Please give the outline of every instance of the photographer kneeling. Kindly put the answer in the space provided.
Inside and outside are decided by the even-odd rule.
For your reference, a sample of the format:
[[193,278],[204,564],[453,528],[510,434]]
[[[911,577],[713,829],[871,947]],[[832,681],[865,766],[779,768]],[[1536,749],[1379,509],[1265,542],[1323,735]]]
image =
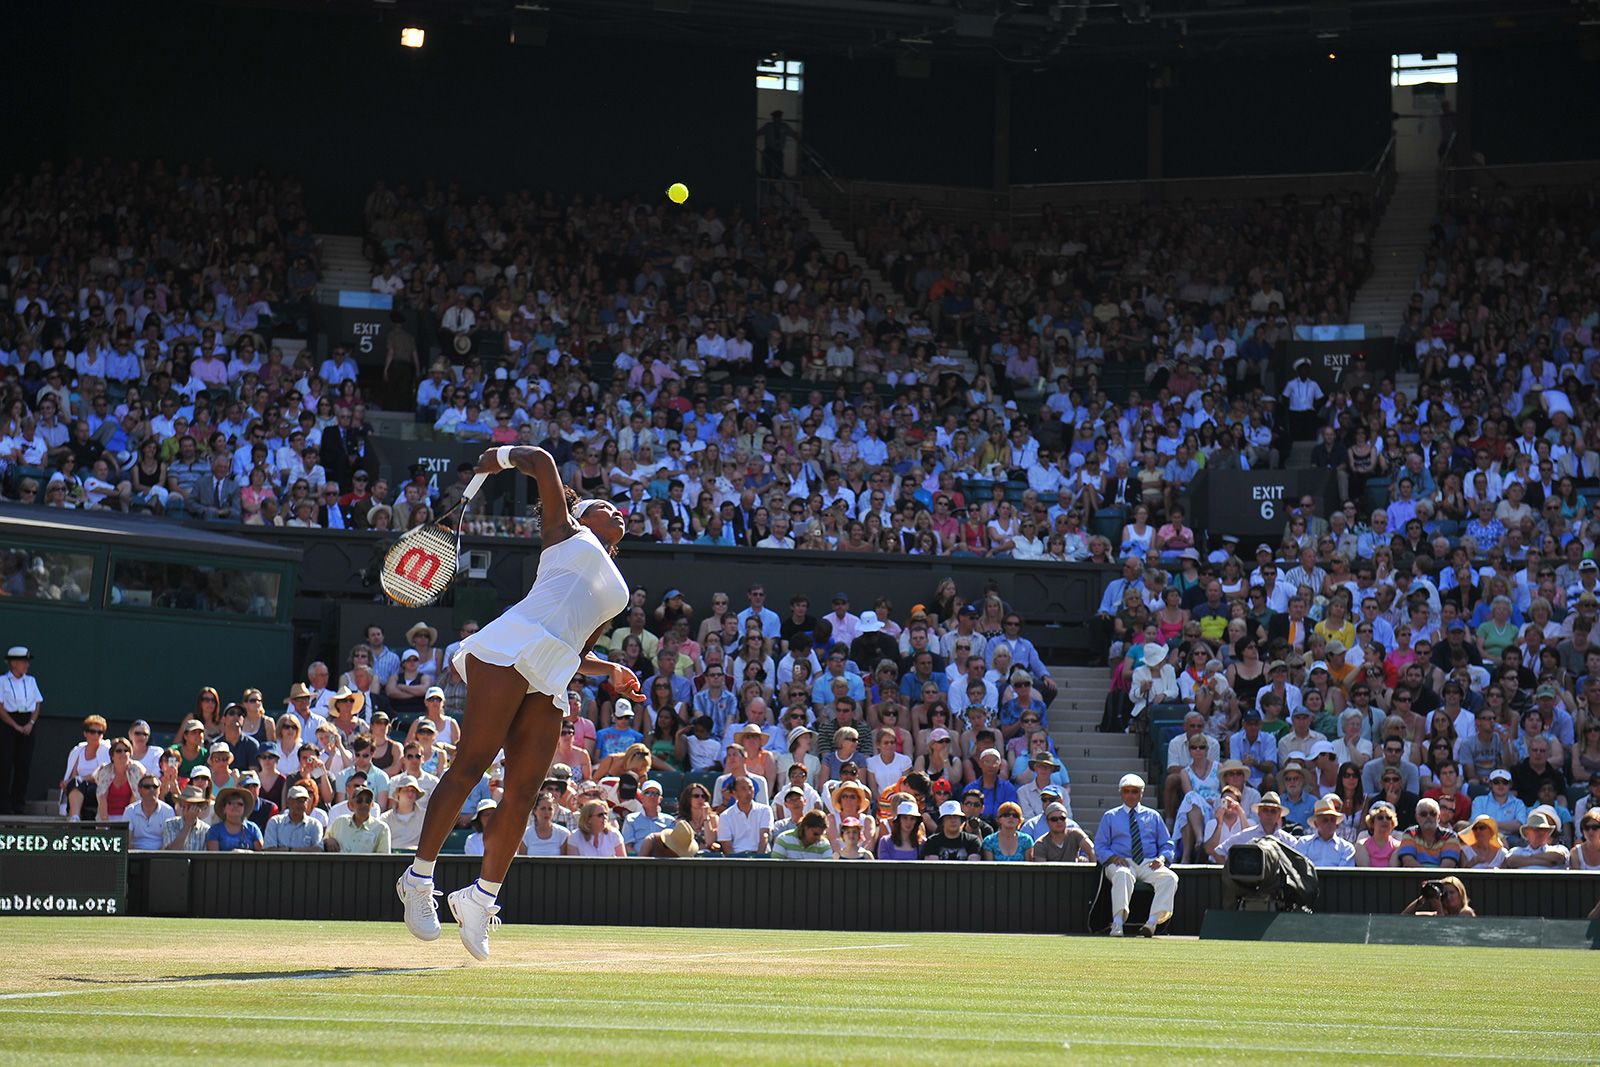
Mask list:
[[1477,917],[1475,911],[1471,908],[1464,884],[1454,875],[1423,883],[1421,894],[1403,909],[1402,914],[1427,917],[1448,916]]

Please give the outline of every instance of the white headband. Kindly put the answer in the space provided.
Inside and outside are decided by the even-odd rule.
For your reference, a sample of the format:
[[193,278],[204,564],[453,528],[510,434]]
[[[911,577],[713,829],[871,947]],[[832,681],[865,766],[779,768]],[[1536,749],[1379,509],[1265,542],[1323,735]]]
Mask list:
[[573,517],[580,520],[586,510],[594,506],[600,505],[602,501],[598,499],[591,498],[578,501],[573,508]]

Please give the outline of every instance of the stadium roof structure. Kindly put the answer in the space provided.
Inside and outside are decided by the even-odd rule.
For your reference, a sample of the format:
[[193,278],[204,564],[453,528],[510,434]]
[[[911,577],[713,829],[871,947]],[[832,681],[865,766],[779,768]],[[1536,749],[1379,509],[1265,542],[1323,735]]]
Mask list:
[[[764,52],[999,58],[1034,67],[1071,58],[1110,57],[1173,58],[1294,48],[1374,47],[1402,51],[1427,51],[1509,39],[1550,39],[1600,27],[1600,0],[371,0],[371,9],[387,18],[521,28],[540,43],[546,34],[648,39],[670,44],[748,47]],[[245,0],[256,5],[329,9],[324,0]]]
[[228,532],[230,527],[211,528],[147,516],[18,505],[0,502],[0,540],[40,543],[55,541],[90,541],[115,549],[159,549],[191,553],[198,557],[229,555],[292,562],[302,559],[298,549]]

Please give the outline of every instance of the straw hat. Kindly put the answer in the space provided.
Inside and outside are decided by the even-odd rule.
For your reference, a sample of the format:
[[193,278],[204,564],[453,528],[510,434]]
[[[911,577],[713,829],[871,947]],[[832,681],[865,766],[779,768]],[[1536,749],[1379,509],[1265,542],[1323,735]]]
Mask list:
[[688,858],[697,854],[699,847],[692,826],[686,821],[680,820],[668,831],[661,835],[661,842],[680,858]]
[[354,700],[352,714],[359,715],[365,703],[366,695],[360,691],[351,689],[347,686],[343,686],[333,696],[331,702],[335,705],[344,700]]

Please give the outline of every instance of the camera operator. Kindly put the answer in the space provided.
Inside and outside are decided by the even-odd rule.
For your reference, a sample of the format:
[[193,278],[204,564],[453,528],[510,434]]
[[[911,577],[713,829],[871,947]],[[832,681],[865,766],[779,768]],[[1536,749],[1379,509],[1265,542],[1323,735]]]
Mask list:
[[1464,884],[1456,876],[1447,876],[1437,880],[1432,880],[1424,883],[1420,895],[1403,909],[1402,914],[1423,917],[1452,916],[1476,917],[1476,913],[1471,907]]

